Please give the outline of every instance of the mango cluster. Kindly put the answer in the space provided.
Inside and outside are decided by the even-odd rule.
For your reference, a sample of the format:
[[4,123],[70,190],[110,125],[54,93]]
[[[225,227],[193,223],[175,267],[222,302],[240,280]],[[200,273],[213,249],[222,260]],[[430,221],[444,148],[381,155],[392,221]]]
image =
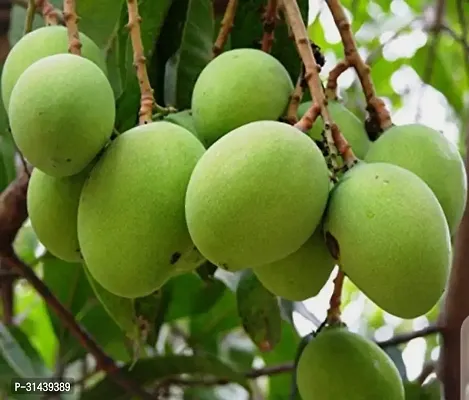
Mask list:
[[[333,184],[326,160],[317,143],[323,140],[323,122],[318,118],[307,135],[283,121],[294,86],[285,67],[271,55],[255,49],[238,49],[225,52],[210,62],[200,74],[193,89],[191,109],[172,114],[161,120],[133,128],[111,139],[115,121],[115,100],[100,49],[82,33],[82,56],[68,54],[67,32],[63,27],[44,27],[28,34],[11,50],[2,73],[2,97],[9,116],[12,135],[20,151],[35,168],[30,181],[27,200],[30,219],[38,238],[53,255],[70,262],[83,262],[95,280],[110,293],[127,298],[143,297],[161,288],[171,277],[194,270],[205,260],[232,273],[250,268],[270,293],[298,302],[318,294],[336,265],[378,306],[397,317],[412,318],[425,314],[437,303],[446,285],[451,262],[451,240],[461,220],[466,201],[467,187],[464,166],[458,151],[441,133],[419,124],[392,127],[373,143],[368,139],[363,123],[337,100],[329,104],[331,115],[361,161]],[[364,339],[345,330],[330,329],[309,344],[299,364],[298,379],[302,399],[403,399],[403,386],[393,364],[381,350]],[[334,358],[345,373],[359,364],[363,366],[361,379],[370,383],[349,397],[328,381],[326,364]],[[300,118],[312,103],[303,103],[297,112]]]

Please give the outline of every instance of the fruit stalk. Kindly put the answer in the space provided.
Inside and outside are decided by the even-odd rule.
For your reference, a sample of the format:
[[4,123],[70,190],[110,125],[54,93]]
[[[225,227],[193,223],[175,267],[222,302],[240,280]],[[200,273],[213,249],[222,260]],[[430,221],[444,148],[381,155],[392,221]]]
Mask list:
[[128,15],[129,17],[127,27],[129,29],[133,51],[133,55],[134,65],[139,83],[141,95],[139,115],[139,124],[142,125],[152,122],[152,113],[155,102],[153,95],[153,90],[150,84],[146,64],[146,58],[144,55],[144,50],[141,35],[140,24],[141,18],[139,14],[137,0],[127,0]]
[[238,0],[230,0],[226,8],[221,24],[220,30],[216,40],[213,46],[213,58],[217,57],[222,52],[227,39],[231,31],[236,14],[238,4]]
[[375,89],[370,74],[370,68],[363,60],[358,52],[355,40],[352,33],[350,24],[346,16],[343,8],[339,0],[326,0],[327,4],[330,10],[341,37],[344,48],[345,62],[354,67],[357,73],[367,102],[367,109],[373,121],[375,119],[382,132],[392,126],[390,115],[383,101],[376,96]]
[[350,66],[349,60],[341,60],[330,72],[328,78],[326,89],[326,96],[328,100],[337,100],[337,83],[338,79],[342,73],[346,71]]
[[314,102],[313,104],[303,116],[295,125],[295,127],[305,133],[308,133],[314,123],[319,115],[320,115],[321,109],[318,103]]
[[330,299],[330,306],[327,315],[327,321],[329,325],[340,323],[341,319],[341,310],[340,312],[342,290],[345,277],[344,273],[339,269],[339,270],[334,281],[334,289]]
[[[326,141],[334,167],[337,165],[337,150],[342,149],[341,155],[349,168],[355,164],[357,160],[351,148],[336,126],[331,119],[330,114],[327,108],[327,103],[318,71],[318,67],[308,37],[306,29],[301,16],[301,13],[296,0],[283,0],[284,8],[286,15],[297,45],[297,48],[305,67],[305,78],[312,96],[320,107],[324,125]],[[335,125],[335,129],[331,128]]]
[[76,12],[76,7],[75,0],[64,0],[63,10],[64,18],[67,28],[69,43],[69,47],[68,49],[71,54],[81,55],[81,49],[82,45],[79,38],[78,27],[78,22],[79,18]]
[[44,21],[47,26],[54,25],[59,25],[61,19],[58,10],[54,8],[54,6],[47,0],[36,0],[36,10],[42,14]]
[[302,64],[301,69],[297,80],[295,88],[291,96],[286,115],[286,119],[288,123],[295,125],[298,121],[297,114],[298,108],[303,96],[304,90],[304,69]]
[[270,53],[274,40],[274,33],[276,25],[278,9],[278,0],[268,0],[266,10],[263,16],[263,29],[264,31],[261,46],[262,51]]
[[35,0],[28,0],[28,4],[27,9],[25,21],[24,31],[23,33],[24,35],[32,31],[32,25],[34,18],[34,17],[36,10],[36,4]]

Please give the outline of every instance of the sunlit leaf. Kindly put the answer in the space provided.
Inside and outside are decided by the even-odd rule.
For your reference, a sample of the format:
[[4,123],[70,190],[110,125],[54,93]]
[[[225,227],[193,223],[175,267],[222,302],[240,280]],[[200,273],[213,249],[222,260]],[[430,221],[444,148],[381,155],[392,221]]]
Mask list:
[[19,329],[14,327],[8,328],[0,322],[0,350],[3,357],[10,367],[18,376],[23,378],[40,377],[45,377],[49,375],[49,372],[45,366],[43,360],[30,343],[27,336]]

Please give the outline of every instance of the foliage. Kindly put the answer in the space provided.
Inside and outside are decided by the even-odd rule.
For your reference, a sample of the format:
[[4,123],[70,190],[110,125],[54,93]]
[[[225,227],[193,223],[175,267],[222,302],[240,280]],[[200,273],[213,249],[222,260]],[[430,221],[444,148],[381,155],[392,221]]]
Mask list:
[[[219,271],[206,264],[198,270],[199,274],[187,274],[172,278],[160,291],[137,301],[117,297],[104,290],[80,264],[65,263],[44,251],[29,224],[25,224],[16,239],[15,250],[21,260],[32,266],[51,291],[108,355],[119,363],[119,368],[135,381],[163,394],[169,386],[184,399],[244,399],[251,393],[262,393],[267,400],[287,399],[290,393],[292,365],[301,336],[308,334],[324,318],[333,284],[330,280],[319,295],[300,304],[282,301],[279,309],[264,292],[260,297],[264,303],[257,304],[253,295],[252,307],[236,292],[240,274]],[[396,122],[412,122],[416,119],[444,132],[464,150],[465,136],[460,133],[469,131],[469,47],[462,35],[465,29],[453,2],[448,6],[446,24],[435,43],[423,10],[434,3],[413,0],[365,1],[343,0],[342,4],[349,11],[358,46],[370,65],[377,93],[385,98]],[[95,371],[95,363],[50,307],[27,282],[20,280],[15,287],[15,326],[0,325],[0,396],[8,392],[11,378],[63,376],[79,381],[88,378],[69,398],[89,400],[97,398],[131,399],[110,376]],[[195,80],[212,56],[212,46],[220,25],[221,15],[209,0],[140,0],[142,39],[150,81],[159,106],[188,109]],[[140,99],[139,83],[134,71],[132,44],[126,27],[128,16],[126,2],[122,0],[77,0],[80,29],[96,42],[106,55],[109,76],[116,98],[116,130],[120,132],[136,125]],[[382,340],[435,323],[440,305],[425,316],[412,321],[392,317],[372,303],[347,279],[342,296],[343,319],[352,330],[375,340]],[[337,61],[343,58],[343,48],[326,5],[300,0],[303,18],[313,15],[308,25],[309,36],[324,52],[327,61],[320,75],[324,80]],[[414,380],[420,374],[423,365],[435,360],[440,344],[434,335],[393,346],[386,350],[405,379]],[[258,47],[263,33],[261,10],[264,0],[241,1],[227,48]],[[18,163],[4,110],[0,104],[0,192],[14,180]],[[302,65],[284,20],[276,33],[272,54],[284,64],[295,82]],[[358,81],[349,70],[339,80],[340,93],[348,108],[363,119],[365,103]],[[26,10],[16,3],[11,12],[10,45],[21,39]],[[270,374],[269,367],[284,366],[282,373]],[[271,320],[261,319],[267,302]],[[33,27],[43,26],[43,20],[36,15]],[[56,0],[52,4],[60,8],[63,2]],[[259,345],[267,341],[269,352]]]

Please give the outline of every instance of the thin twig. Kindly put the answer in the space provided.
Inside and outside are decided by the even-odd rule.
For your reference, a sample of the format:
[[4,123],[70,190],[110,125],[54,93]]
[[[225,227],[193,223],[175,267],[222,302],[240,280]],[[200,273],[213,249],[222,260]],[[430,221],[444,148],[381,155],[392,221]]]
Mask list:
[[401,334],[395,336],[390,339],[384,341],[378,342],[378,345],[383,348],[396,346],[401,344],[406,343],[416,338],[423,337],[439,333],[441,329],[438,325],[431,325],[427,327],[413,332]]
[[342,60],[330,71],[325,92],[328,100],[337,100],[337,93],[338,79],[342,73],[346,71],[350,67],[350,63],[346,60]]
[[141,95],[139,115],[139,124],[146,124],[152,122],[152,117],[153,107],[155,103],[152,86],[151,87],[146,66],[146,58],[144,55],[144,50],[141,35],[140,24],[141,18],[139,14],[137,0],[127,0],[128,18],[127,28],[129,29],[133,50],[133,57],[134,65],[139,83]]
[[321,110],[321,109],[318,103],[314,102],[313,102],[312,106],[309,108],[301,118],[294,126],[298,129],[305,133],[308,133],[314,123],[320,114]]
[[[166,379],[158,386],[167,386],[171,385],[184,386],[208,386],[225,385],[231,383],[230,379],[213,377],[199,378],[177,378],[175,377]],[[256,379],[263,376],[274,376],[279,374],[292,372],[294,369],[294,363],[289,362],[282,364],[258,369],[254,369],[243,374],[246,379]]]
[[376,119],[382,132],[392,126],[392,122],[388,111],[383,100],[376,96],[375,89],[370,74],[370,68],[362,59],[358,51],[356,43],[351,30],[351,25],[347,18],[343,8],[339,0],[325,0],[330,10],[341,37],[344,48],[345,59],[355,70],[359,78],[367,103],[367,109],[371,117]]
[[327,315],[327,322],[329,325],[333,325],[337,323],[341,322],[341,312],[340,308],[341,306],[341,302],[342,290],[345,277],[345,274],[339,269],[336,276],[334,280],[334,287],[333,292],[330,299],[330,304],[329,309]]
[[290,98],[290,101],[287,110],[286,116],[286,120],[289,124],[293,125],[298,122],[297,112],[303,96],[304,90],[304,69],[302,64],[295,88]]
[[27,8],[25,21],[24,32],[23,34],[25,35],[30,32],[31,32],[34,18],[36,10],[36,4],[35,0],[28,0],[28,4]]
[[76,7],[75,0],[64,0],[63,6],[64,12],[63,11],[65,23],[67,28],[69,44],[68,50],[70,54],[81,55],[81,49],[82,45],[80,41],[78,27],[78,22],[79,18],[76,12]]
[[264,31],[261,46],[262,51],[270,53],[275,37],[274,33],[276,25],[278,12],[278,0],[268,0],[266,10],[263,16],[263,29]]
[[430,361],[424,365],[422,370],[417,379],[416,380],[420,385],[424,385],[423,384],[430,375],[434,372],[435,372],[435,368],[436,366],[434,361]]
[[154,399],[151,395],[147,393],[136,384],[121,373],[115,363],[84,330],[77,322],[72,315],[59,301],[49,289],[37,276],[32,269],[17,258],[15,254],[2,254],[2,260],[8,267],[17,271],[30,283],[45,301],[50,308],[54,311],[59,318],[61,322],[80,343],[84,349],[93,355],[96,360],[97,368],[104,371],[112,377],[116,384],[117,384],[130,393],[145,399]]
[[213,46],[213,58],[217,57],[222,52],[227,39],[232,29],[235,17],[238,4],[238,0],[229,0],[228,4],[225,11],[217,38]]
[[62,23],[62,20],[59,11],[47,0],[36,0],[36,8],[38,12],[40,12],[43,17],[45,24],[49,26],[52,25],[58,25]]
[[305,67],[305,78],[312,96],[321,108],[321,114],[324,124],[324,133],[331,158],[333,167],[338,168],[337,155],[337,150],[342,149],[341,154],[348,168],[352,167],[357,161],[355,155],[345,139],[341,134],[337,126],[332,120],[329,112],[327,108],[327,100],[325,97],[321,81],[318,72],[319,68],[316,62],[304,23],[296,0],[283,0],[284,10],[296,42],[297,48]]

